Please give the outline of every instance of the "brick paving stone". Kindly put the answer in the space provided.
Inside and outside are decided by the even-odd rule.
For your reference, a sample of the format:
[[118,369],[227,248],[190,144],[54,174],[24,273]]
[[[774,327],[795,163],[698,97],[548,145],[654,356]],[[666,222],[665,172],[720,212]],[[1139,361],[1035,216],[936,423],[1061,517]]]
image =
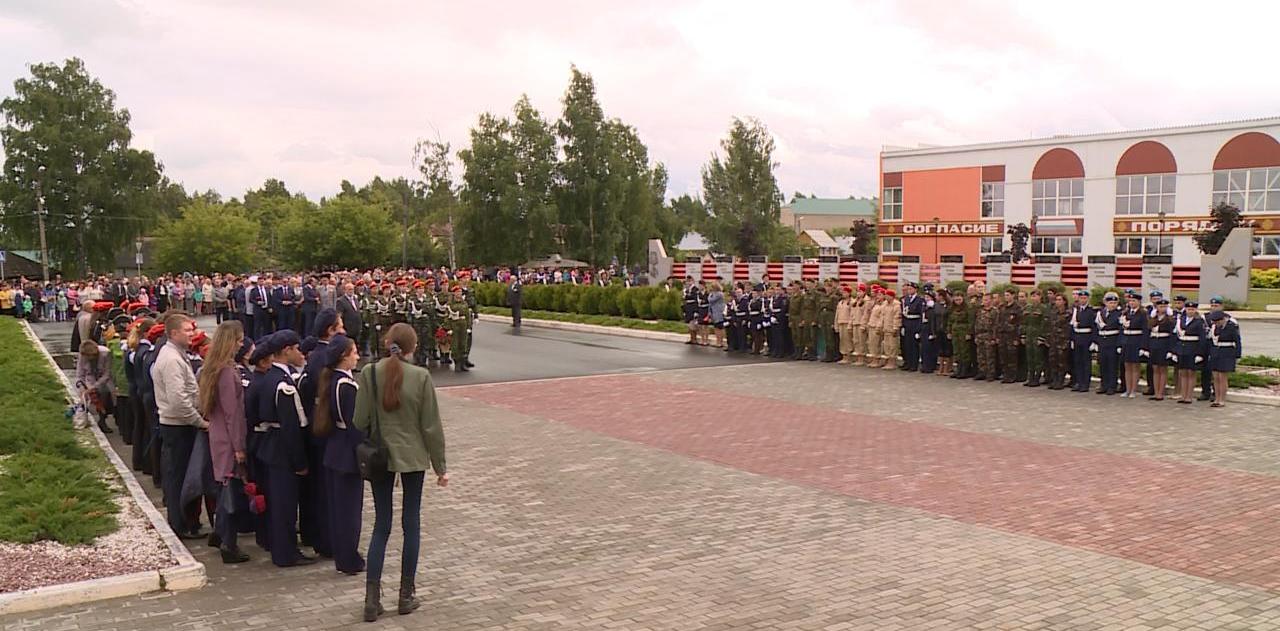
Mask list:
[[[714,461],[611,436],[558,418],[517,412],[478,400],[475,391],[447,390],[440,399],[448,431],[452,482],[448,490],[429,489],[425,503],[423,556],[418,578],[424,610],[409,617],[389,616],[375,625],[358,625],[363,580],[337,575],[329,565],[274,569],[250,541],[245,547],[255,559],[243,566],[223,566],[200,544],[192,551],[209,565],[211,584],[202,590],[124,599],[0,619],[0,628],[65,629],[72,631],[116,629],[458,629],[821,629],[843,624],[849,629],[1065,629],[1134,628],[1145,614],[1159,613],[1173,630],[1203,628],[1225,613],[1241,616],[1241,628],[1275,628],[1280,596],[1263,588],[1212,580],[1015,532],[1006,532],[885,501],[869,501],[782,476],[757,474],[734,462]],[[643,408],[609,412],[617,423],[653,422],[667,428],[674,422],[650,419],[672,389],[668,383],[636,378],[649,392]],[[777,418],[775,426],[804,423],[817,412],[779,400],[777,411],[803,416]],[[715,412],[721,424],[737,424],[755,400],[742,400]],[[628,382],[579,381],[578,388],[600,397],[614,396],[604,387],[628,390]],[[391,584],[398,569],[399,535],[393,534],[387,572]],[[957,444],[963,454],[990,443]],[[759,444],[745,434],[734,440],[752,448]],[[908,436],[892,445],[901,452],[912,444]],[[842,480],[852,459],[833,469]],[[927,435],[937,427],[921,426],[911,434]],[[704,441],[716,439],[713,431],[701,429]],[[366,523],[372,523],[371,504],[366,500]]]

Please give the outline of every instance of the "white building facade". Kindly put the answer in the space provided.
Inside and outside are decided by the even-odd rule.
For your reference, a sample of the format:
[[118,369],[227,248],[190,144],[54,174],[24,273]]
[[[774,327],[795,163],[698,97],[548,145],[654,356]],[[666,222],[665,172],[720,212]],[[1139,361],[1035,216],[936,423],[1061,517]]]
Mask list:
[[1079,263],[1088,255],[1115,255],[1120,263],[1137,261],[1145,254],[1171,254],[1175,265],[1197,265],[1201,256],[1190,236],[1204,227],[1212,205],[1223,200],[1239,207],[1255,224],[1255,267],[1276,267],[1280,257],[1280,117],[1237,122],[949,147],[884,150],[881,154],[881,252],[891,259],[898,254],[919,255],[922,263],[938,262],[940,256],[960,254],[970,262],[1008,247],[1005,228],[1022,222],[1032,228],[1031,253],[1061,255],[1064,263]]

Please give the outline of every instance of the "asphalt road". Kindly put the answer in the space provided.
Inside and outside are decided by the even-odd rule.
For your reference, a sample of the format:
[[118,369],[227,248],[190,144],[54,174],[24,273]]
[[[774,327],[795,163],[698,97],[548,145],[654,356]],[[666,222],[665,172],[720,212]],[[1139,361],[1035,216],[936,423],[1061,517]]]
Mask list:
[[[683,368],[722,366],[770,360],[725,352],[707,347],[695,347],[677,343],[590,333],[581,333],[524,326],[519,331],[506,324],[479,321],[475,329],[476,335],[472,352],[472,361],[477,367],[466,373],[458,373],[443,367],[432,369],[434,383],[440,387],[562,377],[647,372]],[[55,355],[69,352],[71,326],[67,323],[34,324],[34,330]],[[213,317],[202,317],[197,320],[202,329],[211,332],[216,326]]]

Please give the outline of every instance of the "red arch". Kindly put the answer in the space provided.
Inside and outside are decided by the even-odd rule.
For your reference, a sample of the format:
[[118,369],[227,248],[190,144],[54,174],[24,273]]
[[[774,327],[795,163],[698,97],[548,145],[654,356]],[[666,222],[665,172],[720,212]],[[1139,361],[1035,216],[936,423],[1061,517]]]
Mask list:
[[1248,132],[1236,136],[1226,143],[1218,152],[1213,166],[1214,170],[1267,167],[1280,166],[1280,143],[1273,137],[1267,134],[1259,132]]
[[1082,162],[1076,153],[1068,149],[1062,148],[1054,148],[1041,156],[1034,167],[1032,177],[1034,179],[1084,178],[1084,170]]
[[1159,142],[1147,140],[1137,143],[1128,148],[1121,157],[1116,168],[1116,175],[1120,176],[1131,175],[1177,173],[1176,162],[1172,153],[1166,146]]

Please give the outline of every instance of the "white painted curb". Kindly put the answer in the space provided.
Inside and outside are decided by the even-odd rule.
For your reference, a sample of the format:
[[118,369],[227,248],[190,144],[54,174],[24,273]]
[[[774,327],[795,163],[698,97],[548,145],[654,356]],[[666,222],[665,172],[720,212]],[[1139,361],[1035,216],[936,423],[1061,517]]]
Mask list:
[[[674,333],[627,329],[619,327],[614,327],[527,318],[522,318],[522,326],[602,334],[670,342],[682,343],[688,339],[686,335]],[[1280,397],[1276,397],[1237,392],[1229,392],[1226,399],[1229,402],[1280,407]],[[508,316],[480,314],[481,320],[510,324],[512,319]],[[1100,378],[1092,377],[1092,382],[1100,383]]]
[[[112,447],[106,436],[91,422],[88,427],[101,450],[116,470],[134,503],[142,511],[178,563],[170,567],[129,574],[36,588],[0,595],[0,615],[11,614],[141,594],[160,590],[181,591],[203,587],[207,581],[204,564],[196,560],[184,546],[142,488],[130,469]],[[21,324],[27,337],[44,356],[52,369],[62,382],[70,400],[74,401],[77,395],[74,386],[26,322],[22,320]]]
[[[688,336],[684,334],[587,324],[528,318],[522,318],[522,326],[601,334],[669,342],[683,342],[688,340]],[[508,316],[480,314],[479,319],[508,324],[512,323],[512,318]]]

